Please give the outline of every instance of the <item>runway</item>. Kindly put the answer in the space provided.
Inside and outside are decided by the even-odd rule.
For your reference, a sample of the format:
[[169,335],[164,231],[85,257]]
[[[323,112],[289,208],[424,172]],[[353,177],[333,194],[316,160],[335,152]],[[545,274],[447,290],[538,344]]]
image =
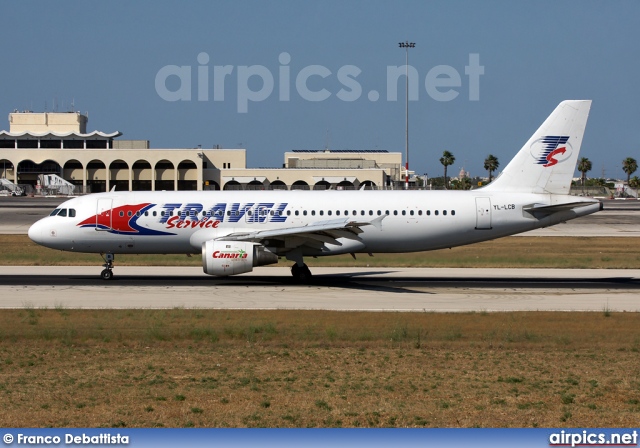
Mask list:
[[212,309],[286,309],[443,312],[566,311],[640,311],[640,270],[462,269],[390,268],[386,269],[314,268],[313,282],[307,286],[293,283],[287,268],[269,267],[257,268],[253,273],[227,278],[205,276],[200,268],[186,267],[116,267],[114,281],[106,282],[99,278],[100,266],[88,267],[0,267],[0,308],[75,308],[104,309],[111,308],[168,309],[178,307]]

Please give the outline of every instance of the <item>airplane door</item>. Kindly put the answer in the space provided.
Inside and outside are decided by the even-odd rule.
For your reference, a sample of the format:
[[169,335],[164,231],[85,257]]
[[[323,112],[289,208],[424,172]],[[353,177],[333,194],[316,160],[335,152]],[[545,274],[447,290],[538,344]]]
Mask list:
[[[101,198],[97,200],[96,221],[96,230],[110,230],[113,228],[112,223],[112,198]],[[107,229],[103,228],[108,225]]]
[[490,198],[476,198],[476,226],[475,228],[480,230],[492,228],[491,223],[491,203]]

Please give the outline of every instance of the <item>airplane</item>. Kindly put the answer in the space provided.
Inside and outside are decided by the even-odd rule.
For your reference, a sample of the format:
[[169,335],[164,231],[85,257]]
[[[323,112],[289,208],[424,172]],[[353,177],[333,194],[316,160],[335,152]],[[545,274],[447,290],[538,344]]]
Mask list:
[[602,210],[599,200],[568,195],[580,149],[591,104],[591,100],[568,100],[560,103],[493,182],[481,188],[465,191],[383,190],[329,191],[146,191],[97,193],[70,199],[31,226],[28,233],[31,240],[46,247],[67,251],[101,254],[104,261],[101,277],[105,280],[112,280],[115,254],[201,254],[203,271],[213,276],[227,276],[250,272],[254,267],[276,263],[282,257],[294,262],[290,272],[298,282],[308,282],[312,275],[303,258],[345,254],[401,253],[432,250],[470,244],[550,226]]

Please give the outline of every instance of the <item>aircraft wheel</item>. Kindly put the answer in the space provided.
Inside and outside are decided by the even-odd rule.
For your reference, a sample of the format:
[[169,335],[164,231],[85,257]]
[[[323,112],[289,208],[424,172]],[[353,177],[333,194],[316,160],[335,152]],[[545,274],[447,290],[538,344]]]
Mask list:
[[299,267],[297,263],[292,266],[291,271],[292,275],[297,282],[303,283],[308,283],[311,279],[312,275],[310,270],[306,264],[300,265]]
[[112,270],[108,269],[104,269],[101,273],[101,276],[103,280],[110,280],[113,278],[113,274]]

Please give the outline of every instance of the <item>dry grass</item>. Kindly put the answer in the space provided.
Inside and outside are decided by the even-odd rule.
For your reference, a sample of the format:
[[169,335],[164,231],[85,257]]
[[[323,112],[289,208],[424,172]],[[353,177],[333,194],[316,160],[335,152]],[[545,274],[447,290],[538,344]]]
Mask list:
[[[289,426],[398,427],[413,426],[465,427],[529,427],[631,427],[640,420],[640,317],[634,313],[482,313],[458,314],[287,311],[150,310],[48,310],[0,310],[0,427],[80,426],[92,427]],[[556,238],[512,237],[450,250],[369,257],[336,257],[309,261],[309,265],[376,266],[623,268],[640,268],[640,238]],[[23,236],[1,235],[0,265],[83,265],[99,263],[97,255],[70,254],[38,247]],[[117,265],[200,265],[199,257],[118,256]]]
[[[374,258],[360,253],[355,261],[348,255],[305,260],[310,266],[385,267],[497,267],[566,268],[640,268],[640,238],[630,238],[600,237],[595,238],[573,237],[508,237],[492,241],[450,249],[408,254],[375,254]],[[82,254],[56,251],[39,246],[29,240],[26,235],[0,235],[0,265],[101,265],[100,256],[93,254]],[[200,266],[201,260],[199,256],[189,258],[183,255],[117,255],[116,266],[141,265]],[[281,265],[290,265],[289,261],[281,260]]]
[[49,310],[0,310],[0,427],[93,426],[119,427],[260,426],[326,427],[435,426],[443,427],[510,426],[632,427],[640,420],[640,318],[635,313],[483,313],[457,314],[282,311],[157,310]]

